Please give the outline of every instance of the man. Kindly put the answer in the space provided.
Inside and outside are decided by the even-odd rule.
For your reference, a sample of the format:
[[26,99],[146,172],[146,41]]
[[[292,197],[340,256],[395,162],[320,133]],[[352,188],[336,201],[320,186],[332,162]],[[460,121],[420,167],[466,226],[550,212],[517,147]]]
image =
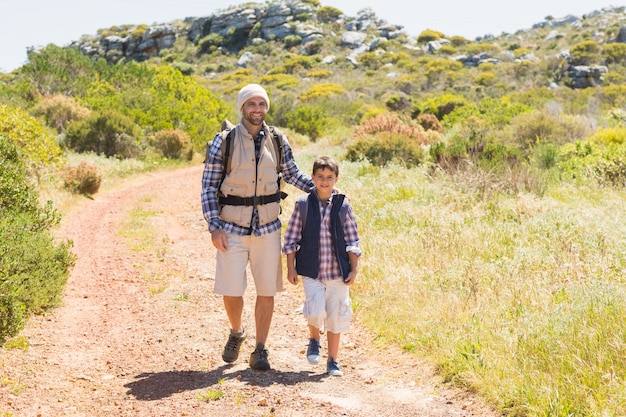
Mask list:
[[[270,370],[266,345],[274,307],[274,295],[283,290],[282,279],[281,252],[280,191],[277,164],[281,160],[273,141],[273,132],[264,121],[270,106],[270,100],[265,90],[259,84],[249,84],[239,91],[237,105],[242,118],[230,134],[232,145],[228,164],[231,170],[222,178],[225,160],[222,148],[226,141],[221,133],[215,136],[208,153],[203,174],[201,198],[204,217],[207,221],[213,244],[217,248],[214,292],[223,296],[225,310],[231,326],[230,334],[222,354],[223,360],[228,363],[235,362],[247,334],[242,323],[243,297],[247,285],[246,267],[249,262],[256,289],[255,321],[256,333],[256,347],[250,357],[250,367],[257,370]],[[286,137],[281,133],[279,138],[282,142],[283,155],[280,170],[283,180],[306,192],[315,187],[310,177],[299,170]]]

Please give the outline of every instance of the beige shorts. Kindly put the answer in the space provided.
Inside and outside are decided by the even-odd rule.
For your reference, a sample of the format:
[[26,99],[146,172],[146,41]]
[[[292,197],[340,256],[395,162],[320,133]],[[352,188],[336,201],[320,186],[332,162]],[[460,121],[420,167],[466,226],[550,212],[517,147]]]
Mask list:
[[217,250],[216,263],[216,274],[214,288],[216,294],[227,296],[243,296],[247,287],[247,268],[248,262],[255,285],[257,296],[275,296],[277,292],[283,291],[281,252],[281,229],[272,233],[261,236],[241,236],[227,232],[228,250],[224,252]]
[[302,277],[303,285],[306,299],[303,309],[303,314],[307,318],[308,324],[316,328],[335,333],[342,333],[350,329],[350,321],[352,313],[351,301],[349,297],[349,287],[340,279],[325,281],[321,281],[307,277]]

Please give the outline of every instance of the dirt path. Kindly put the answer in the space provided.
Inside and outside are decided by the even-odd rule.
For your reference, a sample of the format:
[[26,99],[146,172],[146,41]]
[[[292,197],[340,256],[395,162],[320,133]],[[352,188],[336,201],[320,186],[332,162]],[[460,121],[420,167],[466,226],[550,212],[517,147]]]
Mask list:
[[[181,170],[144,175],[125,185],[122,189],[96,196],[66,217],[59,231],[61,237],[72,239],[78,259],[67,286],[63,305],[45,317],[33,317],[21,335],[29,338],[30,349],[0,349],[0,415],[20,417],[173,416],[415,416],[496,416],[468,394],[436,384],[430,370],[399,351],[374,351],[355,317],[353,329],[343,338],[340,361],[346,375],[342,378],[327,378],[324,365],[310,366],[304,356],[307,337],[305,322],[298,309],[302,301],[302,286],[292,287],[278,296],[268,347],[273,370],[264,373],[251,370],[246,363],[255,341],[249,337],[236,364],[223,364],[220,354],[229,329],[220,299],[212,294],[214,252],[199,205],[201,166]],[[131,249],[119,231],[133,210],[146,213],[157,236],[149,250]],[[249,289],[244,316],[249,329],[253,329],[252,307],[254,290]],[[208,400],[209,395],[223,393],[220,399]]]

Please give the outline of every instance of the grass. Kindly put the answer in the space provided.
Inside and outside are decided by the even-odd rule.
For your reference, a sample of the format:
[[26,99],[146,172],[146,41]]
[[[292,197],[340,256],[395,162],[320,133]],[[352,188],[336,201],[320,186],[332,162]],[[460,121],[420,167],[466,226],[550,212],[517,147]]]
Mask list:
[[626,292],[624,273],[626,266],[626,214],[623,209],[626,197],[625,191],[563,185],[548,187],[542,197],[530,194],[486,194],[446,177],[432,177],[425,168],[407,169],[395,166],[382,169],[364,164],[341,161],[341,189],[350,195],[358,221],[364,255],[360,265],[360,277],[352,291],[358,315],[376,334],[376,344],[396,344],[418,358],[429,357],[445,379],[479,393],[510,416],[582,416],[621,415],[626,408],[626,386],[621,377],[626,373],[626,328],[623,321],[626,311]]
[[[626,329],[622,318],[626,316],[626,213],[623,209],[626,197],[624,190],[563,183],[543,184],[540,193],[503,192],[502,183],[490,184],[487,176],[478,182],[459,176],[435,175],[425,167],[409,169],[396,165],[382,168],[359,162],[343,161],[341,147],[322,139],[314,143],[297,142],[294,146],[299,167],[309,173],[315,155],[329,154],[340,159],[339,188],[349,196],[357,217],[364,255],[360,263],[360,273],[352,292],[356,316],[371,329],[379,346],[397,345],[419,362],[425,359],[436,365],[443,379],[477,393],[508,416],[621,416],[626,407]],[[138,201],[126,220],[123,234],[131,247],[164,256],[151,220],[159,213],[150,208],[149,200]],[[286,222],[299,192],[288,186],[282,219]],[[198,395],[201,401],[214,401],[224,394],[218,389],[210,389]]]

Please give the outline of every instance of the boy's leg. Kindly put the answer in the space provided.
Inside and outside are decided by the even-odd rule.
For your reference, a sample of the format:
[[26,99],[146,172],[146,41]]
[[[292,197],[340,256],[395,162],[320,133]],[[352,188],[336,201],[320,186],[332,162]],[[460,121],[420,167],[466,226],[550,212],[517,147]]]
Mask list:
[[337,361],[340,342],[340,337],[341,333],[334,333],[329,331],[327,332],[328,350],[328,357]]

